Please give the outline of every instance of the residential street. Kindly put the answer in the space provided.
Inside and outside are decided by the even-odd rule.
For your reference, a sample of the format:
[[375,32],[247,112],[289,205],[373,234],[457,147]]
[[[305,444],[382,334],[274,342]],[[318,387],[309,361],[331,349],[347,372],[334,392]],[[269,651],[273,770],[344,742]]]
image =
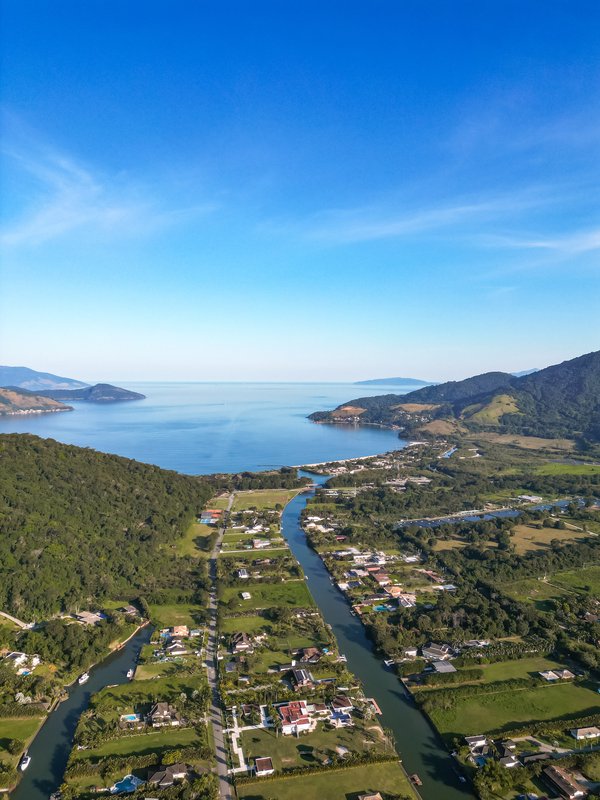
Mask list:
[[223,525],[219,530],[218,536],[213,550],[210,557],[209,568],[211,583],[209,605],[210,615],[206,656],[207,676],[211,694],[211,703],[209,711],[209,717],[213,730],[220,795],[223,800],[235,800],[235,791],[231,785],[228,773],[227,754],[220,698],[218,687],[218,673],[217,650],[218,646],[217,629],[217,603],[216,586],[217,560],[224,532],[227,525],[228,516],[234,500],[234,493],[232,493],[223,520]]

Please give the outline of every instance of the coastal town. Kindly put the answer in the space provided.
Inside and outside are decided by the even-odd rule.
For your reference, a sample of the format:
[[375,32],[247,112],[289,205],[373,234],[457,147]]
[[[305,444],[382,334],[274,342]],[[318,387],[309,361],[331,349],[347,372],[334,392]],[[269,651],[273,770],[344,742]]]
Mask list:
[[[209,591],[208,610],[175,590],[160,603],[131,598],[78,609],[60,623],[85,631],[120,625],[119,645],[144,635],[134,663],[117,683],[94,690],[78,724],[59,795],[64,800],[108,794],[170,797],[321,797],[345,790],[366,797],[427,798],[429,776],[423,767],[411,772],[410,727],[403,733],[401,716],[390,728],[384,719],[389,711],[376,690],[366,693],[364,667],[356,675],[323,606],[318,607],[294,543],[292,523],[305,540],[301,547],[322,565],[323,580],[341,599],[374,650],[371,658],[387,681],[396,681],[408,714],[417,714],[438,733],[457,796],[472,786],[480,797],[593,798],[600,755],[600,681],[597,676],[599,602],[597,567],[586,565],[600,535],[600,507],[594,494],[595,470],[550,469],[547,452],[489,449],[484,442],[450,443],[443,441],[414,443],[385,455],[305,467],[296,487],[227,491],[208,499],[177,548]],[[6,744],[1,760],[22,775],[29,767],[28,742],[62,695],[30,691],[56,669],[39,653],[4,647],[0,668],[14,676],[4,690],[14,691],[14,716],[0,721],[7,730],[23,732]],[[492,480],[484,474],[492,454],[495,465],[506,464],[506,474]],[[553,568],[535,577],[531,564],[552,556]],[[495,568],[501,577],[508,561],[511,575],[498,591],[491,582]],[[42,624],[5,620],[15,631],[33,632]],[[96,668],[69,677],[84,688]],[[513,471],[527,464],[528,481]]]

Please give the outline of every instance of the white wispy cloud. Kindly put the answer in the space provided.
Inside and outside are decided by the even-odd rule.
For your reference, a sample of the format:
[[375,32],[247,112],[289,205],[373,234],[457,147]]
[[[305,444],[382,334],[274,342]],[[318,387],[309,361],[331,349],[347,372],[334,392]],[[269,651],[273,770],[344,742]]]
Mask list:
[[123,175],[108,175],[43,142],[29,131],[24,134],[20,125],[19,135],[1,149],[6,166],[5,171],[17,185],[26,184],[27,201],[0,226],[0,244],[8,249],[28,245],[36,245],[76,232],[85,232],[95,235],[144,235],[214,211],[218,206],[210,201],[187,206],[171,208],[162,198],[139,183]]
[[408,211],[404,208],[394,207],[394,202],[372,206],[356,208],[323,210],[301,220],[283,223],[272,223],[269,229],[285,233],[292,233],[310,241],[333,245],[341,245],[385,239],[414,237],[421,234],[448,233],[469,237],[479,233],[485,224],[513,218],[527,209],[540,207],[552,201],[552,195],[542,189],[534,187],[507,195],[498,195],[494,197],[467,198],[461,197],[443,204],[430,205]]
[[486,241],[490,246],[503,247],[514,249],[546,251],[567,257],[572,257],[600,250],[600,227],[594,229],[567,233],[561,236],[551,235],[547,236],[539,235],[529,237],[507,236],[499,236],[487,237]]

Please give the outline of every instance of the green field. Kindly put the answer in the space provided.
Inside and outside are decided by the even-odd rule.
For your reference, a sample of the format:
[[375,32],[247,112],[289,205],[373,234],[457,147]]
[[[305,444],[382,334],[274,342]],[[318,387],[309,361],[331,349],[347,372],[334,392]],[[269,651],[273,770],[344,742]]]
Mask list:
[[219,629],[220,633],[227,635],[238,632],[242,632],[250,634],[255,634],[264,630],[271,631],[271,624],[261,616],[257,615],[252,616],[236,617],[225,617],[219,620]]
[[568,593],[567,591],[534,578],[526,578],[511,582],[503,583],[502,590],[510,597],[520,602],[530,602],[534,604],[538,610],[547,611],[550,607],[548,603],[549,600],[559,600],[565,597]]
[[350,767],[344,770],[325,771],[304,777],[296,777],[255,783],[238,787],[238,800],[299,800],[356,800],[360,794],[367,794],[379,792],[383,795],[417,798],[410,783],[398,762],[395,762]]
[[189,527],[183,537],[176,543],[175,548],[178,555],[196,557],[207,557],[208,553],[206,546],[208,540],[211,534],[217,532],[217,527],[203,524],[194,521]]
[[152,620],[156,623],[158,627],[168,627],[178,625],[186,625],[193,627],[199,624],[198,620],[202,618],[204,610],[196,606],[189,604],[149,604]]
[[300,491],[296,489],[266,489],[261,490],[237,492],[235,498],[233,506],[233,511],[238,511],[251,508],[262,509],[275,508],[276,505],[284,506]]
[[489,664],[482,664],[481,668],[484,672],[483,682],[488,683],[516,678],[535,677],[538,672],[550,669],[563,668],[566,666],[564,662],[559,662],[555,660],[543,657],[533,657]]
[[585,475],[591,475],[600,474],[600,465],[594,464],[577,464],[550,463],[539,466],[534,472],[541,475],[560,475],[564,474]]
[[600,566],[593,566],[571,571],[567,571],[554,574],[549,579],[550,582],[566,589],[588,594],[592,594],[600,596]]
[[95,759],[112,755],[135,755],[154,752],[159,753],[164,750],[182,746],[189,746],[202,741],[194,728],[168,728],[156,732],[125,736],[108,741],[96,748],[83,751],[74,751],[76,760],[89,759]]
[[297,766],[318,766],[320,757],[331,757],[336,755],[335,746],[341,746],[353,751],[362,753],[367,752],[383,754],[385,750],[380,727],[377,722],[371,722],[368,728],[358,724],[353,727],[327,730],[320,724],[313,733],[303,734],[299,737],[279,735],[272,729],[263,729],[244,731],[240,737],[245,756],[251,761],[256,757],[267,755],[272,758],[275,770]]
[[565,683],[558,685],[541,685],[537,688],[517,690],[513,689],[490,694],[463,698],[449,709],[435,709],[430,712],[432,720],[444,738],[450,741],[454,738],[500,730],[508,730],[532,722],[591,715],[600,712],[600,697],[592,687],[580,684]]
[[274,607],[314,607],[314,601],[308,589],[304,580],[296,580],[273,584],[253,584],[247,588],[251,595],[251,600],[243,600],[240,593],[247,590],[236,587],[228,587],[223,590],[221,598],[222,602],[226,604],[228,610],[236,612],[240,611]]
[[271,558],[283,555],[289,553],[289,548],[286,543],[284,546],[278,543],[271,547],[260,550],[251,549],[243,550],[236,550],[233,554],[231,549],[221,550],[219,555],[231,557],[233,555],[237,561],[244,562],[262,558]]
[[[14,768],[17,764],[21,754],[13,755],[8,752],[6,748],[10,739],[17,739],[23,741],[27,745],[36,732],[43,718],[43,716],[37,717],[9,718],[0,718],[0,762],[9,765]],[[0,776],[0,786],[2,786],[2,779]]]
[[530,524],[518,524],[514,526],[511,541],[514,546],[517,553],[521,554],[547,548],[553,540],[557,540],[563,543],[570,541],[585,539],[589,537],[588,533],[568,528],[563,530],[550,527],[538,528]]

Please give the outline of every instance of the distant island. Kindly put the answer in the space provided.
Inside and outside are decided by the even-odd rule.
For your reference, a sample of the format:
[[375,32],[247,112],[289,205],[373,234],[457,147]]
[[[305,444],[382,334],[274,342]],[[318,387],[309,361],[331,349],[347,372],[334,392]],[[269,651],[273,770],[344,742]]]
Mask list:
[[85,402],[105,404],[146,399],[145,395],[105,383],[91,385],[78,380],[38,371],[25,367],[0,366],[0,416],[18,415],[73,410],[72,406],[65,404],[72,402]]
[[107,384],[98,384],[83,388],[67,390],[65,389],[45,390],[36,394],[56,400],[79,401],[99,403],[107,403],[140,400],[145,399],[145,395],[133,391]]
[[388,378],[381,378],[358,381],[354,381],[355,385],[392,385],[415,386],[428,386],[433,384],[434,382],[414,378],[396,377],[392,377]]

